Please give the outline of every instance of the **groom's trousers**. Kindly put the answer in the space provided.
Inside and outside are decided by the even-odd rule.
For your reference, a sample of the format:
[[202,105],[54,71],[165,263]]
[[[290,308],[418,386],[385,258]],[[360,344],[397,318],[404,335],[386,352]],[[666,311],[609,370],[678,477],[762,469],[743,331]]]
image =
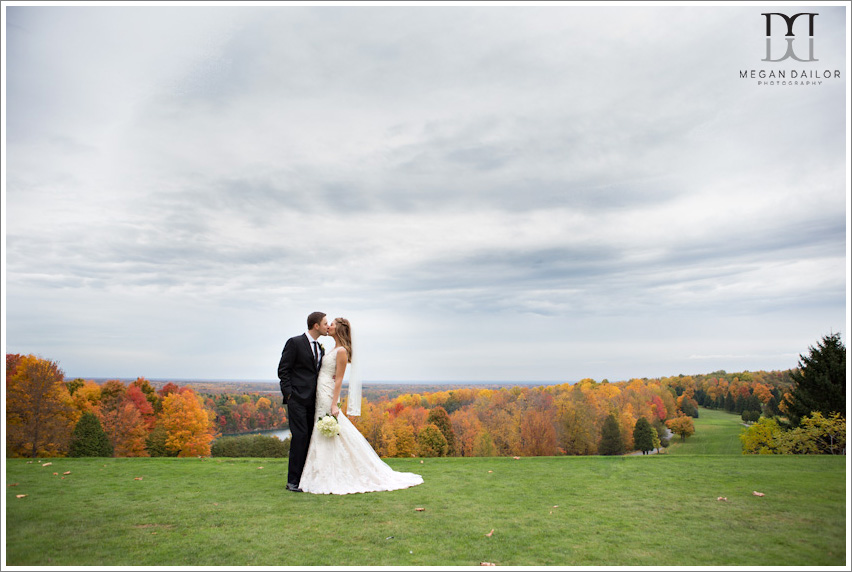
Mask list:
[[291,442],[289,454],[289,461],[287,482],[295,485],[299,484],[305,463],[313,429],[316,403],[314,398],[308,403],[304,403],[293,394],[288,401],[287,410],[291,435]]

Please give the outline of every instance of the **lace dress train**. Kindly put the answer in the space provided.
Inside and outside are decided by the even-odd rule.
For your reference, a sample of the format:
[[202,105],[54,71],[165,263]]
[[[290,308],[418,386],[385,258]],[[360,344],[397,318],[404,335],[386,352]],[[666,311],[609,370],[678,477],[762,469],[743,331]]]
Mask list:
[[[423,478],[418,474],[395,471],[380,458],[359,431],[345,415],[341,414],[337,416],[340,433],[333,437],[326,437],[315,429],[312,435],[306,461],[299,486],[305,492],[320,494],[345,494],[395,490],[414,486],[423,483]],[[330,412],[333,394],[336,348],[324,356],[318,379],[315,423],[318,418]]]

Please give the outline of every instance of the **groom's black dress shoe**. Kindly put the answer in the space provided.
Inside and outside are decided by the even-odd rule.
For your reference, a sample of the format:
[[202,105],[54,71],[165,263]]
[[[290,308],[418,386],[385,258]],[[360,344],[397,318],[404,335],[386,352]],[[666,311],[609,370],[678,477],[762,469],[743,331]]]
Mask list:
[[288,491],[297,492],[303,492],[301,488],[297,487],[299,486],[291,483],[287,483],[287,489]]

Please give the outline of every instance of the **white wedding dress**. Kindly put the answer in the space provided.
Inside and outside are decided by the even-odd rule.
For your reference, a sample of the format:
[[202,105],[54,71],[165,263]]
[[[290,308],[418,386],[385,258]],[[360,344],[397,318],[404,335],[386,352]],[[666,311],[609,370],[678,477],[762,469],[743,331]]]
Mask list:
[[[339,434],[333,437],[325,437],[314,427],[304,468],[299,485],[304,492],[319,494],[345,494],[396,490],[410,487],[423,483],[423,478],[416,474],[395,471],[382,461],[367,441],[343,413],[338,414]],[[315,424],[320,417],[331,412],[337,351],[338,347],[323,356],[317,383]]]

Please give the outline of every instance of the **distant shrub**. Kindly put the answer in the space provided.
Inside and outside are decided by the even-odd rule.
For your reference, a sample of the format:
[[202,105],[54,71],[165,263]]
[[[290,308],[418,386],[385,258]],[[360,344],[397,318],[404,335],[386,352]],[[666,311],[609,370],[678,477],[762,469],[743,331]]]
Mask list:
[[211,457],[245,457],[278,458],[288,457],[291,443],[290,437],[282,441],[275,436],[262,435],[241,435],[243,436],[221,437],[211,444]]
[[747,423],[754,422],[758,421],[760,419],[761,415],[760,411],[744,410],[741,415],[742,420]]

